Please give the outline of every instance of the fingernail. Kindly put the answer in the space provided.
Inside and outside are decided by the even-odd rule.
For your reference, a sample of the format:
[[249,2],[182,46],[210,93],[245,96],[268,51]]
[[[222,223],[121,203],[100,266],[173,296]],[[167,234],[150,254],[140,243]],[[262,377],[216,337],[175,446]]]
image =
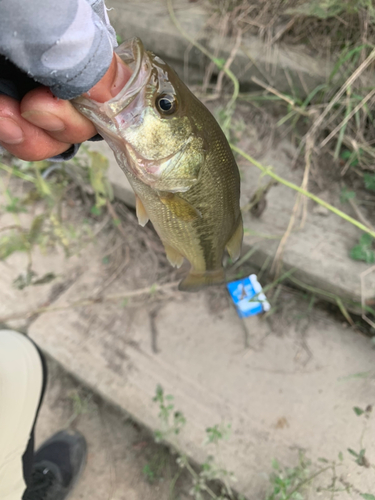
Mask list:
[[0,117],[0,141],[9,144],[18,144],[22,142],[24,138],[24,135],[22,130],[16,122],[10,118],[6,118]]
[[112,96],[115,97],[122,89],[130,78],[131,74],[131,72],[130,68],[123,63],[119,61],[117,61],[117,69],[116,76],[110,90]]
[[61,119],[54,115],[50,113],[45,111],[40,111],[34,110],[32,111],[28,111],[21,114],[21,116],[31,123],[45,130],[50,131],[61,131],[65,129],[65,124]]

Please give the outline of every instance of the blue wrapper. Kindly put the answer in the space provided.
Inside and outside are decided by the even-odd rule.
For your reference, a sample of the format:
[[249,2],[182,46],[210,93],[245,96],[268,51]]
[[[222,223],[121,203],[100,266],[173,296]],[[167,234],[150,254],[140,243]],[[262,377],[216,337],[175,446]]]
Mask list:
[[238,313],[241,318],[243,318],[256,315],[269,310],[271,306],[267,300],[262,288],[255,274],[253,274],[248,277],[228,283],[227,288],[236,307]]

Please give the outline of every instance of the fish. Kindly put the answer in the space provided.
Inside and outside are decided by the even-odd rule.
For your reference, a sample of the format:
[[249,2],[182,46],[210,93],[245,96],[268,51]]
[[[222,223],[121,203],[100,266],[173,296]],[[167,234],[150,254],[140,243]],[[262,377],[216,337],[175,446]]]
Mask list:
[[233,262],[239,258],[243,239],[243,223],[239,204],[240,194],[240,177],[238,167],[224,133],[211,113],[186,86],[173,69],[154,53],[146,50],[139,38],[133,38],[116,47],[116,52],[132,71],[132,76],[117,96],[104,103],[97,102],[86,96],[80,96],[72,101],[75,108],[93,122],[98,132],[112,148],[117,162],[126,175],[135,193],[136,199],[136,212],[139,224],[143,226],[150,220],[163,243],[168,261],[178,269],[186,258],[191,266],[188,274],[179,284],[180,291],[196,291],[208,286],[225,282],[223,260],[226,249]]

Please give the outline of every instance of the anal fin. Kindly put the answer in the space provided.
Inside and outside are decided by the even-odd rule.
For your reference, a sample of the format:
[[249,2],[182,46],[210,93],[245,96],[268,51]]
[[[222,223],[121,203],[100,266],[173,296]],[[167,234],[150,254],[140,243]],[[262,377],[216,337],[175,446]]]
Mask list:
[[138,220],[138,221],[141,226],[145,226],[149,220],[149,217],[144,206],[142,202],[138,196],[136,196],[136,213]]
[[235,262],[240,257],[243,238],[243,225],[242,218],[241,216],[238,225],[235,231],[227,243],[226,248],[233,262]]
[[167,258],[171,265],[177,268],[180,268],[184,260],[184,258],[182,254],[181,254],[176,250],[170,246],[166,244],[164,244],[164,246],[166,253]]

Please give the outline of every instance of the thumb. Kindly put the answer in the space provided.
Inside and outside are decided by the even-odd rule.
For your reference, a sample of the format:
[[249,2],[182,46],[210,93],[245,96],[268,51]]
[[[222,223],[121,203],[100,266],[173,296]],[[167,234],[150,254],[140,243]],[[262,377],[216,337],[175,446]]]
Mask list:
[[117,54],[114,54],[111,64],[106,73],[100,81],[86,93],[85,92],[84,96],[99,102],[105,102],[117,95],[127,82],[131,75],[131,70],[120,58]]

